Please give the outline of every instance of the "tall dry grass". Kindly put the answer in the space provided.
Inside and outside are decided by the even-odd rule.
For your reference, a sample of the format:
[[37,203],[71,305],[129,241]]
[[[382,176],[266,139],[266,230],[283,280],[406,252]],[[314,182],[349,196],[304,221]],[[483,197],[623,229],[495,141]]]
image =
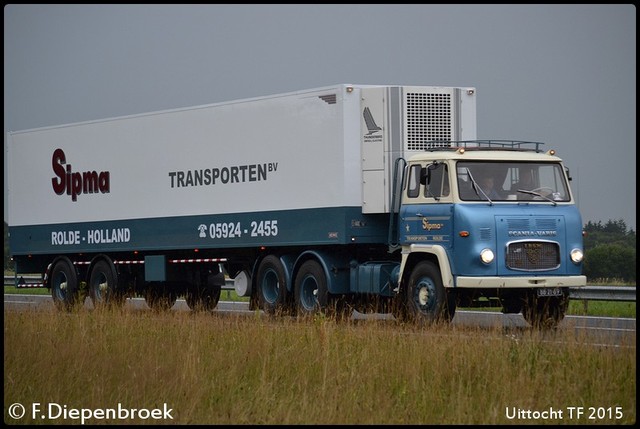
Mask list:
[[[112,409],[119,406],[129,409],[172,409],[172,420],[136,419],[90,419],[86,423],[199,424],[422,424],[634,423],[636,418],[636,356],[635,339],[626,347],[597,346],[564,330],[545,334],[529,330],[508,334],[501,330],[458,328],[451,326],[420,328],[387,321],[361,321],[339,322],[318,318],[311,320],[269,319],[263,315],[239,316],[174,312],[159,314],[149,311],[80,311],[69,314],[46,311],[4,312],[4,384],[5,424],[78,424],[79,419],[49,419],[32,413],[32,403],[55,403],[70,409]],[[567,407],[621,408],[622,419],[610,412],[605,418],[590,420],[587,414],[570,420]],[[507,410],[544,411],[563,410],[562,419],[508,419]],[[16,402],[25,405],[27,412],[21,419],[12,419],[7,407]]]

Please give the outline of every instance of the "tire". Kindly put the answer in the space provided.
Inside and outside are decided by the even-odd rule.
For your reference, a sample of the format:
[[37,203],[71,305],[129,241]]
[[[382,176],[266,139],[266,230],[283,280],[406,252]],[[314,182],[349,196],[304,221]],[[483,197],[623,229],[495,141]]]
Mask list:
[[189,308],[193,311],[202,311],[213,312],[216,308],[220,298],[221,292],[221,286],[213,281],[215,274],[211,274],[207,276],[207,280],[205,285],[193,285],[188,288],[185,296],[185,300]]
[[112,306],[117,307],[121,307],[124,302],[124,296],[118,289],[118,278],[117,273],[113,264],[109,259],[101,259],[95,263],[91,269],[88,286],[90,296],[95,309],[104,308]]
[[66,257],[60,257],[54,264],[52,269],[50,282],[52,298],[56,307],[62,311],[71,311],[81,304],[78,276],[77,272],[72,262]]
[[406,312],[407,319],[422,324],[430,324],[438,322],[449,322],[453,319],[455,312],[455,300],[452,299],[453,295],[449,295],[443,286],[439,269],[432,262],[424,261],[417,264],[410,275],[406,293],[405,308],[400,311],[396,310],[401,317],[403,312]]
[[569,303],[569,296],[567,288],[563,288],[563,295],[558,297],[537,297],[535,290],[528,293],[522,308],[522,314],[524,318],[533,328],[542,330],[555,329],[565,316]]
[[320,264],[314,260],[308,260],[302,264],[296,276],[295,285],[295,301],[298,315],[303,316],[310,316],[327,311],[329,299],[328,289],[326,276]]
[[274,315],[277,313],[283,313],[287,312],[288,308],[287,302],[288,298],[287,284],[285,270],[279,258],[274,255],[269,255],[261,261],[257,274],[257,297],[259,306],[266,314]]
[[150,282],[147,286],[145,293],[145,300],[150,309],[161,312],[167,311],[171,309],[177,300],[177,294],[168,286],[160,282]]

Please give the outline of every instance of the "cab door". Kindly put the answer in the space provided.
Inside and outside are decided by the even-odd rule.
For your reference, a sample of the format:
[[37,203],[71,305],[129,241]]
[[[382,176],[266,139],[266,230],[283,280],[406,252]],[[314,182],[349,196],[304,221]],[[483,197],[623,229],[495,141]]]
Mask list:
[[407,183],[400,212],[399,230],[400,244],[404,245],[415,244],[437,244],[447,247],[451,247],[452,219],[453,202],[450,187],[449,167],[446,163],[435,161],[424,166],[418,163],[412,164],[408,167],[408,176]]

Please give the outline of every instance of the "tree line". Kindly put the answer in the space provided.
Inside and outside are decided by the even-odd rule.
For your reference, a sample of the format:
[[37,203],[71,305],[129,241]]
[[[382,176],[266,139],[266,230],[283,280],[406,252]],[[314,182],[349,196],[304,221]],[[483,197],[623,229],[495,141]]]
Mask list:
[[589,281],[606,281],[617,280],[627,283],[636,283],[636,231],[628,229],[626,223],[621,220],[610,220],[606,223],[598,222],[588,222],[584,227],[584,238],[585,260],[583,273]]
[[[636,231],[628,229],[626,223],[621,220],[609,220],[604,224],[600,221],[596,223],[589,221],[584,227],[584,234],[585,261],[583,272],[590,282],[599,281],[619,281],[627,283],[636,283]],[[13,269],[13,264],[9,255],[8,225],[5,220],[4,225],[4,269]]]

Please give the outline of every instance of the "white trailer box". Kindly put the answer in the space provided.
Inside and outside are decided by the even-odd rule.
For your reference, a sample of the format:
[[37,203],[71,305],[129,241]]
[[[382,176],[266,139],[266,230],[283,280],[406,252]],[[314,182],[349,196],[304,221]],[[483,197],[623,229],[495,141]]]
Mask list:
[[[331,225],[305,238],[305,232],[314,230],[310,224],[283,233],[283,218],[293,220],[307,219],[311,209],[324,221],[336,210],[356,210],[360,215],[389,213],[394,161],[446,141],[476,139],[475,94],[474,88],[355,85],[346,84],[257,98],[8,133],[8,219],[12,232],[12,251],[30,253],[111,249],[155,248],[154,236],[166,234],[163,246],[193,247],[202,244],[197,241],[207,235],[210,246],[241,246],[254,241],[227,240],[244,236],[285,244],[300,240],[346,240],[345,232]],[[340,213],[340,222],[354,222]],[[192,238],[181,237],[185,227]],[[261,222],[278,220],[277,226]]]

